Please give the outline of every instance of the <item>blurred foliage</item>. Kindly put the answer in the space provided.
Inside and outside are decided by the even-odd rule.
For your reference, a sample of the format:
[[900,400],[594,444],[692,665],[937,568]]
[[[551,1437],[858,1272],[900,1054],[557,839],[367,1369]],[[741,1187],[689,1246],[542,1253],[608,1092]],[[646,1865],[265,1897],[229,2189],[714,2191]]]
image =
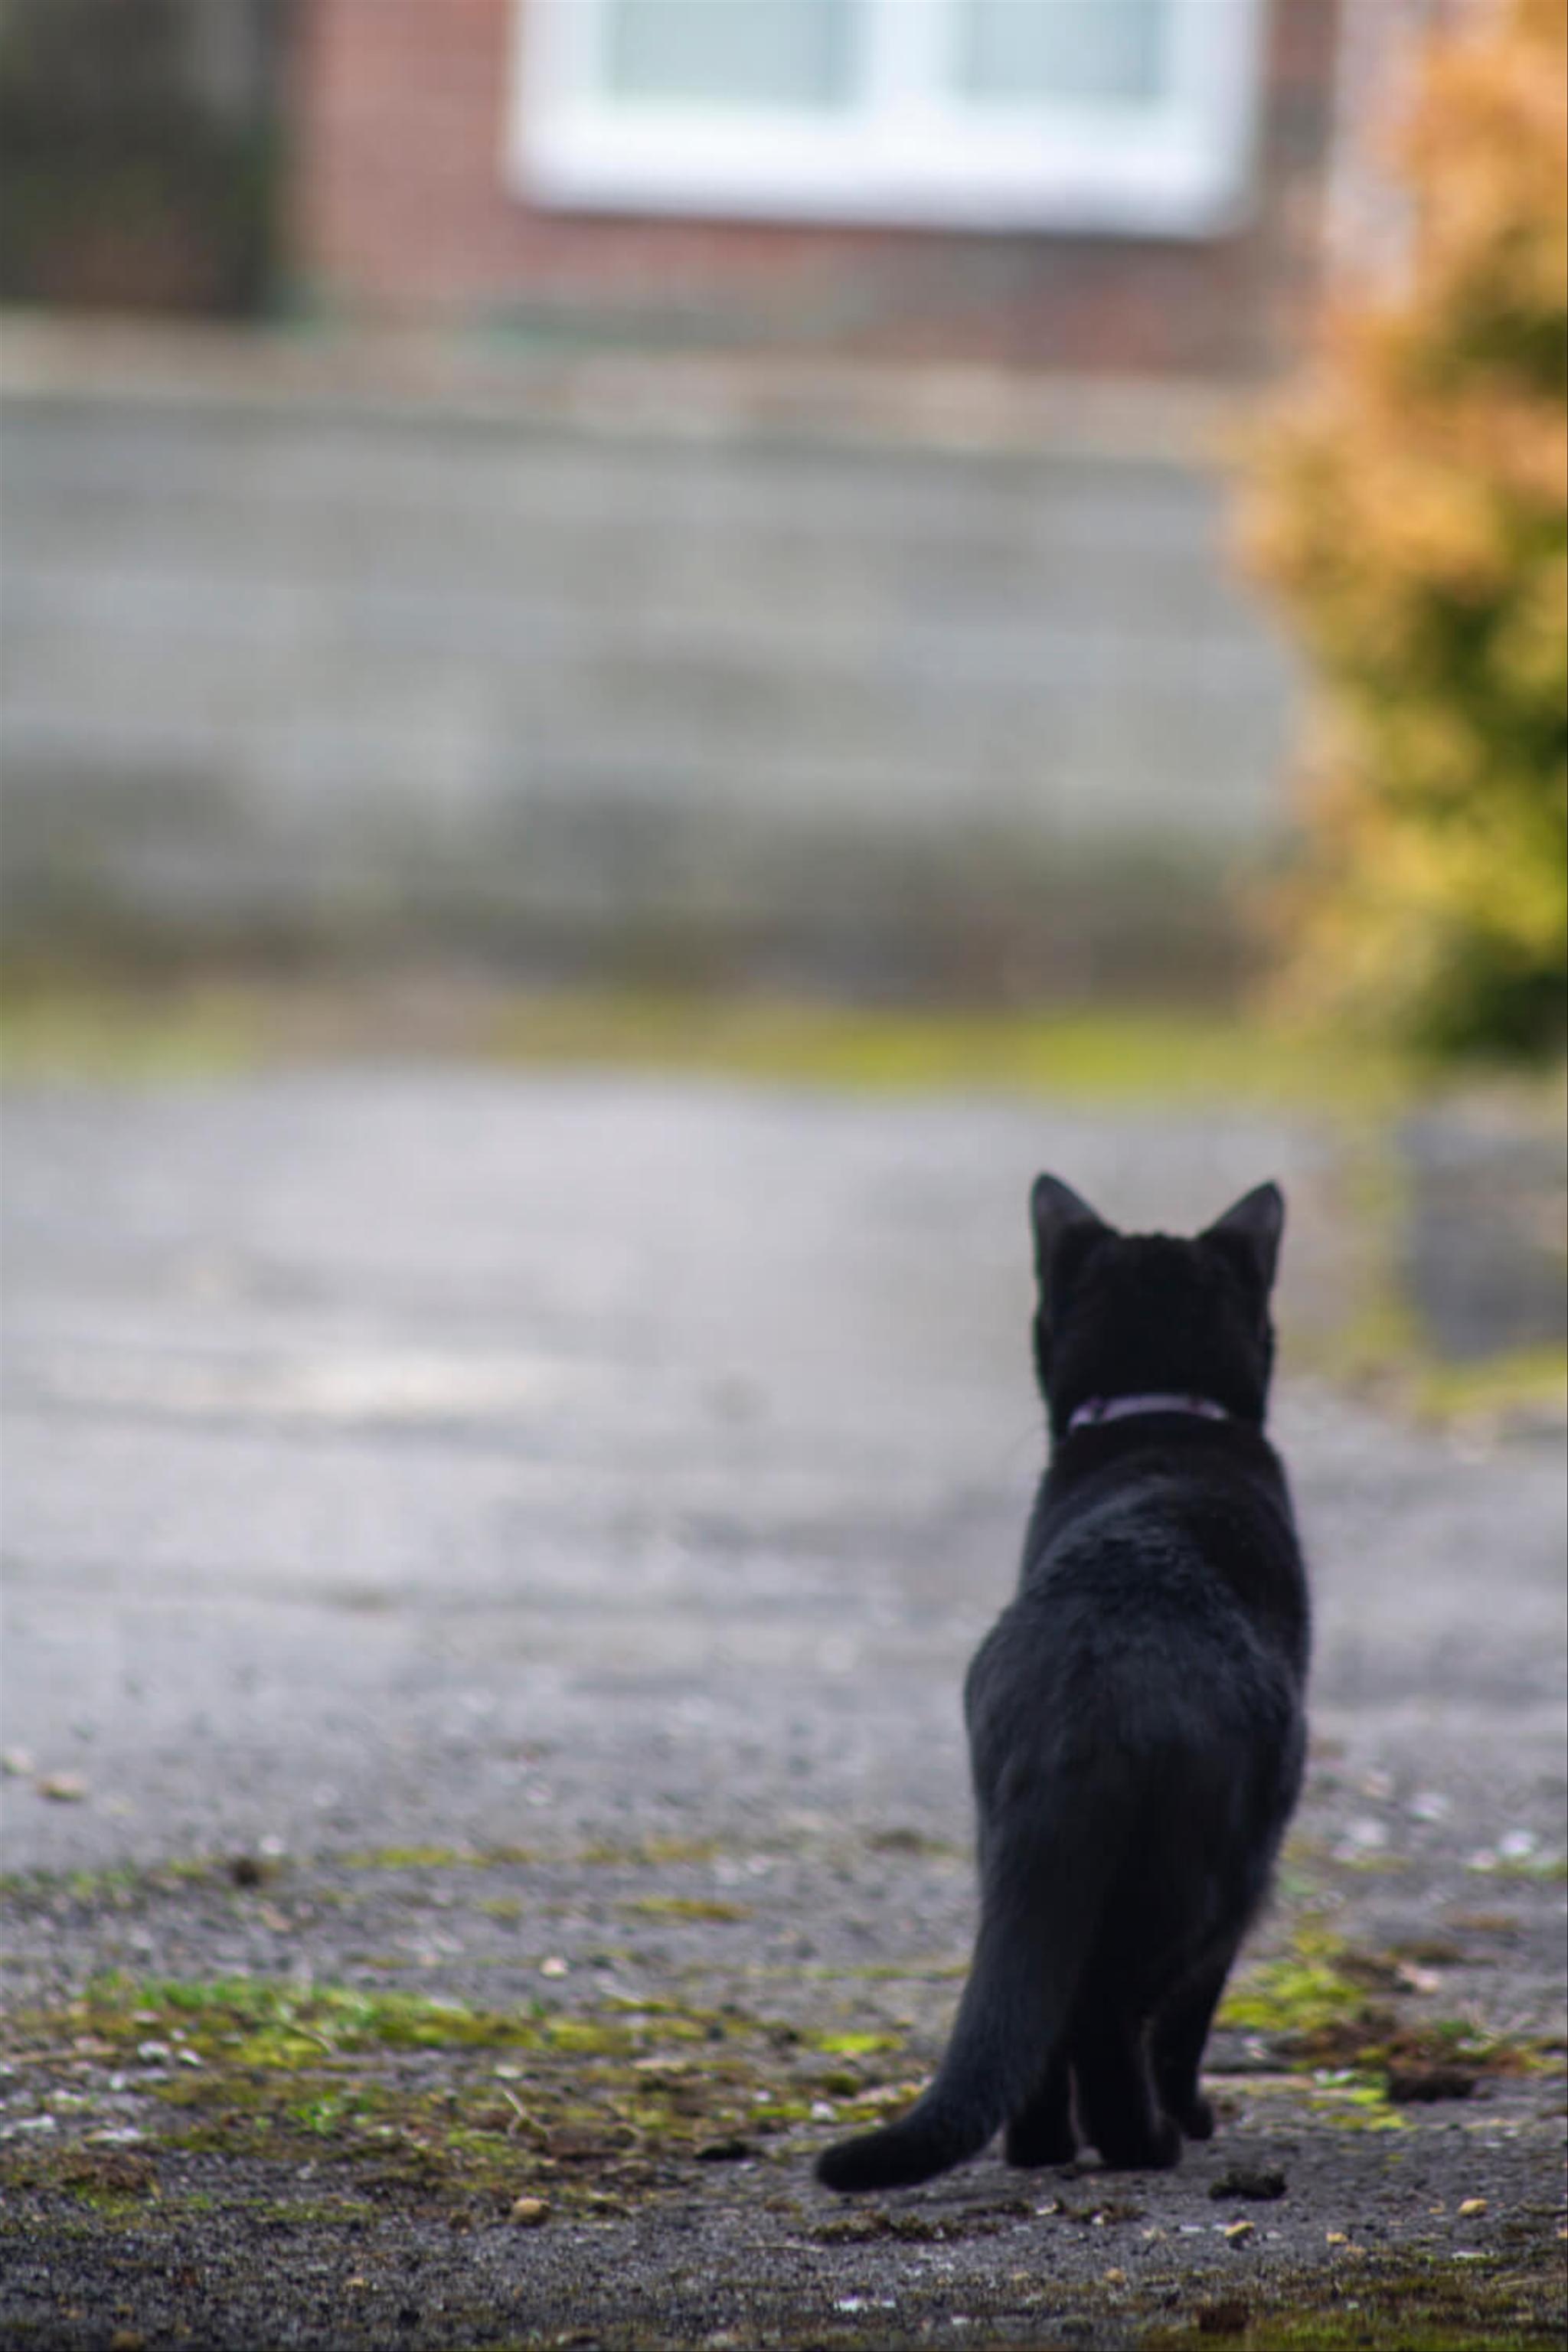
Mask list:
[[0,299],[26,303],[184,312],[247,313],[263,308],[275,271],[279,182],[277,118],[283,34],[282,0],[0,0]]
[[1320,683],[1320,729],[1307,792],[1305,851],[1275,905],[1288,941],[1279,992],[1288,1007],[1450,1052],[1546,1050],[1562,1042],[1568,871],[1568,15],[1563,0],[1497,0],[1430,47],[1398,155],[1410,203],[1408,264],[1396,290],[1347,301],[1331,320],[1319,377],[1266,433],[1247,515],[1250,553],[1302,639]]

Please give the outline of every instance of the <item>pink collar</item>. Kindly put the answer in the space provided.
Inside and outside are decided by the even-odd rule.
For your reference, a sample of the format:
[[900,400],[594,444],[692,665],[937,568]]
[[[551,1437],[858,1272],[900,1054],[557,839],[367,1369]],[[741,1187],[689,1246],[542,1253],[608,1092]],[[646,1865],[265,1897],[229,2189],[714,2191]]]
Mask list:
[[1198,1395],[1169,1393],[1144,1393],[1088,1399],[1076,1409],[1068,1423],[1069,1432],[1126,1418],[1154,1413],[1180,1413],[1218,1422],[1230,1419],[1227,1409],[1214,1401]]

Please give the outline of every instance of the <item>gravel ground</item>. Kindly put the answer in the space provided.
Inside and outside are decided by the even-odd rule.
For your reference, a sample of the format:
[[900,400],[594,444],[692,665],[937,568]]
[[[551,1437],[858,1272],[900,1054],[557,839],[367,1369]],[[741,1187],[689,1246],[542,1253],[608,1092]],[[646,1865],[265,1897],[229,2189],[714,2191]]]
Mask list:
[[[1310,1370],[1361,1303],[1372,1262],[1334,1137],[1311,1120],[384,1067],[131,1091],[29,1087],[6,1109],[5,1822],[9,1961],[0,2340],[19,2345],[308,2345],[1496,2344],[1559,2341],[1563,2313],[1563,1504],[1560,1431],[1458,1434],[1396,1422]],[[921,2190],[846,2206],[810,2182],[814,2147],[917,2083],[942,2042],[973,1916],[958,1689],[967,1654],[1009,1590],[1041,1437],[1027,1370],[1027,1180],[1049,1165],[1125,1223],[1195,1224],[1268,1174],[1290,1195],[1278,1435],[1292,1466],[1315,1567],[1319,1622],[1310,1788],[1247,1984],[1211,2054],[1225,2126],[1171,2177],[1009,2173],[994,2156]]]

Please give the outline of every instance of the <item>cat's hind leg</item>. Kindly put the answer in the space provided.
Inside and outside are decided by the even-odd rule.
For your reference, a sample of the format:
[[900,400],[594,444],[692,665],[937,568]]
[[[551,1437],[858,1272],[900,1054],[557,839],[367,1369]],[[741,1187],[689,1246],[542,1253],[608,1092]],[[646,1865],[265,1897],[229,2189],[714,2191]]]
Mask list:
[[1107,2002],[1090,2004],[1076,2024],[1070,2055],[1083,2132],[1110,2168],[1164,2169],[1179,2162],[1184,2139],[1180,2128],[1161,2105],[1151,2074],[1144,2021]]
[[1201,2089],[1200,2074],[1202,2059],[1212,2021],[1227,1977],[1234,1952],[1228,1948],[1218,1963],[1211,1962],[1190,1979],[1159,2019],[1154,2032],[1154,2078],[1162,2103],[1187,2137],[1199,2141],[1212,2137],[1215,2126],[1215,2111]]
[[1072,2116],[1070,2074],[1065,2043],[1049,2062],[1046,2074],[1025,2104],[1008,2121],[1005,2140],[1005,2161],[1021,2168],[1068,2163],[1077,2155],[1078,2140]]

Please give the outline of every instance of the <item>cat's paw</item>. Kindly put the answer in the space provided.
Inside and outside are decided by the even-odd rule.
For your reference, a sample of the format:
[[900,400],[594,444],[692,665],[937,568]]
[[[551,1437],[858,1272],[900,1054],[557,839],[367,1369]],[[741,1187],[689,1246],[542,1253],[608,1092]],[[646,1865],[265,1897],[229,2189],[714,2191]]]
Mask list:
[[1108,2169],[1152,2170],[1173,2168],[1180,2161],[1184,2144],[1183,2131],[1171,2117],[1163,2114],[1152,2129],[1103,2136],[1098,2144],[1103,2164]]
[[1188,2097],[1173,2107],[1174,2117],[1184,2137],[1196,2141],[1205,2141],[1213,2137],[1216,2127],[1215,2112],[1210,2101],[1200,2092],[1194,2090]]
[[1004,2151],[1005,2163],[1016,2168],[1034,2168],[1071,2163],[1078,2154],[1078,2140],[1069,2122],[1057,2119],[1046,2126],[1021,2119],[1009,2124],[1005,2136]]

